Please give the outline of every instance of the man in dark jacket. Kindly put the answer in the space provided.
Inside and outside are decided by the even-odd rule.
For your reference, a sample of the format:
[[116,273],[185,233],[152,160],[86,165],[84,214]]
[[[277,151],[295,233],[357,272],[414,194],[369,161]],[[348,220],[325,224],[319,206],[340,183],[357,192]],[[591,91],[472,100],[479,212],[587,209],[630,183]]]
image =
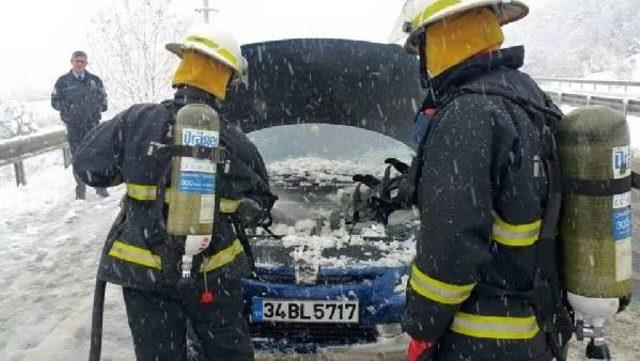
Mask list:
[[464,0],[460,1],[419,0],[417,10],[407,27],[410,32],[406,49],[420,55],[423,79],[429,93],[420,112],[431,116],[417,117],[418,121],[430,120],[412,167],[416,189],[414,198],[421,213],[421,234],[418,239],[416,259],[410,271],[404,329],[412,337],[408,351],[410,360],[551,360],[555,357],[562,358],[565,337],[563,326],[569,327],[563,307],[558,305],[559,287],[555,265],[553,237],[541,237],[544,220],[549,203],[551,173],[548,161],[554,151],[552,135],[562,114],[530,77],[518,70],[523,65],[524,51],[522,47],[499,49],[504,40],[501,25],[526,16],[528,7],[518,1]]
[[240,238],[247,210],[261,209],[267,214],[276,199],[270,192],[265,164],[257,149],[238,128],[221,120],[220,143],[229,155],[215,186],[215,195],[220,198],[219,214],[215,218],[211,240],[193,259],[191,275],[185,280],[180,262],[185,253],[185,237],[169,235],[166,225],[168,205],[171,201],[167,187],[182,187],[170,184],[172,151],[172,139],[176,113],[187,104],[205,104],[216,110],[220,101],[225,99],[227,86],[241,82],[246,66],[239,47],[228,35],[207,27],[193,29],[183,44],[170,44],[166,47],[182,58],[172,82],[177,90],[174,99],[158,104],[135,105],[90,132],[76,154],[74,167],[84,180],[93,186],[111,186],[126,183],[126,193],[121,212],[108,237],[99,267],[98,279],[121,285],[138,361],[187,360],[186,339],[187,319],[191,322],[208,360],[253,360],[253,352],[249,333],[242,309],[241,278],[248,275],[249,267]]
[[[86,70],[87,63],[87,54],[82,51],[74,51],[71,59],[72,69],[57,80],[51,98],[51,104],[54,109],[60,112],[62,122],[65,124],[71,154],[75,155],[78,146],[86,134],[98,124],[101,117],[101,112],[107,111],[107,96],[100,78]],[[76,199],[85,199],[86,186],[74,172],[76,183]],[[104,188],[98,187],[95,192],[102,197],[107,197],[108,193]]]

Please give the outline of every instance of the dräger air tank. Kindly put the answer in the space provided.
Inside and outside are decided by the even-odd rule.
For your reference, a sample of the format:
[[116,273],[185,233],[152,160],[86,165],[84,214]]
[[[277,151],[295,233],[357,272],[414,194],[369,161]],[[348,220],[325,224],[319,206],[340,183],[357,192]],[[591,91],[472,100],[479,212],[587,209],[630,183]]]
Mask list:
[[[171,188],[169,194],[169,207],[167,225],[169,234],[176,236],[187,236],[185,248],[185,255],[182,261],[182,278],[190,278],[193,255],[198,254],[208,247],[210,242],[214,223],[219,207],[219,200],[216,194],[216,186],[218,179],[217,164],[211,160],[185,156],[174,156],[172,160],[171,179]],[[215,110],[205,104],[188,104],[179,110],[177,114],[174,129],[174,145],[215,149],[219,147],[220,131],[220,119]]]
[[608,359],[609,351],[604,338],[605,321],[611,319],[629,303],[631,295],[632,262],[631,231],[631,167],[629,129],[623,115],[608,107],[583,107],[572,112],[561,122],[558,140],[559,153],[564,181],[563,207],[559,228],[560,243],[562,250],[562,275],[564,284],[568,291],[568,299],[576,314],[578,338],[591,338],[587,353],[591,358]]

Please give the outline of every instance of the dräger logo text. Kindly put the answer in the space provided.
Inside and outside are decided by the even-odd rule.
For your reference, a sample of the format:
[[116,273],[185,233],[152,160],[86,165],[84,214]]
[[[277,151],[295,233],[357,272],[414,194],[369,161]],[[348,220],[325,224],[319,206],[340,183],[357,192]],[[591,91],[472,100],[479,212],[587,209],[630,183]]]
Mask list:
[[206,132],[187,129],[183,130],[183,144],[192,146],[197,145],[211,148],[212,147],[217,146],[218,142],[217,132],[209,131]]

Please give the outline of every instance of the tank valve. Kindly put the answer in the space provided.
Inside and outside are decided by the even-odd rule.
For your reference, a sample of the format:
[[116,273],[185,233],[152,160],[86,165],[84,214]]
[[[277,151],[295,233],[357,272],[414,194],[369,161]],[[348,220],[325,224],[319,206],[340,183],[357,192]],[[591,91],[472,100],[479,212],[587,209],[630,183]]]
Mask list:
[[585,324],[583,320],[577,320],[576,335],[577,340],[581,342],[586,339],[590,340],[586,350],[587,359],[600,360],[610,360],[611,356],[609,347],[605,338],[605,328],[591,325]]
[[188,255],[184,255],[182,256],[181,269],[181,274],[183,279],[187,279],[191,278],[191,271],[193,263],[193,256]]

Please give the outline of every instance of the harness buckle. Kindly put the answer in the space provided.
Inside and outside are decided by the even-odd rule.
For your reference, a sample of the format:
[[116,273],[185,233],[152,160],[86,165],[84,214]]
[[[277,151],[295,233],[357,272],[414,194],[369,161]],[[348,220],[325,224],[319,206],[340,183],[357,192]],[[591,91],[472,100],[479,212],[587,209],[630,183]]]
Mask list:
[[147,155],[150,156],[154,156],[154,154],[159,150],[168,147],[168,145],[161,143],[152,141],[149,143],[149,147],[147,151]]

